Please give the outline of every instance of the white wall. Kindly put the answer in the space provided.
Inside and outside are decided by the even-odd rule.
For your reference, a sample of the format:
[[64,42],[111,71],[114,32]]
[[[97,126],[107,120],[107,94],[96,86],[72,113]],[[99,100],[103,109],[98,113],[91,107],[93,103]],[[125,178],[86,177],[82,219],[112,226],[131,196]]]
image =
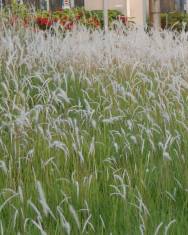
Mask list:
[[185,3],[185,8],[187,14],[188,12],[188,0],[186,0]]
[[147,10],[147,1],[143,0],[130,0],[130,16],[133,17],[134,17],[134,21],[135,21],[137,25],[142,25],[146,24]]
[[[122,12],[124,15],[126,12],[126,0],[109,0],[108,3],[108,5],[109,9],[113,9],[118,10]],[[85,8],[88,10],[99,10],[103,9],[103,0],[85,0]]]
[[[147,7],[148,0],[108,0],[109,9],[114,9],[118,10],[122,12],[122,14],[126,15],[129,17],[134,17],[133,19],[136,23],[138,25],[143,25],[146,23]],[[85,0],[85,8],[88,10],[102,10],[103,8],[103,0]]]

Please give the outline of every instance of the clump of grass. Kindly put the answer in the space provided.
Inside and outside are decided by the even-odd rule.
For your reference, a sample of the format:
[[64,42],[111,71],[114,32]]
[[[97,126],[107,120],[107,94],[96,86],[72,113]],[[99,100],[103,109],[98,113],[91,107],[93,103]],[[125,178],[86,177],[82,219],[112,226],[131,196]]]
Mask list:
[[168,31],[161,32],[153,31],[148,35],[143,29],[131,29],[119,28],[104,35],[102,31],[89,31],[83,27],[65,35],[37,32],[13,26],[6,29],[2,20],[0,35],[0,228],[1,234],[143,234],[187,234],[187,186],[188,173],[187,154],[188,147],[187,98],[188,91],[187,74],[188,44],[186,32],[178,34]]

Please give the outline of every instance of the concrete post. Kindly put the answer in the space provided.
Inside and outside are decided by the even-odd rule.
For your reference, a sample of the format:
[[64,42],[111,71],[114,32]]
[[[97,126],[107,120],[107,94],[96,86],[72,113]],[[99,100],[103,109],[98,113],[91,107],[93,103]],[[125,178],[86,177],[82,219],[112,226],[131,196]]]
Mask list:
[[150,16],[152,25],[155,29],[159,29],[161,28],[161,24],[160,11],[161,13],[160,6],[160,0],[150,0]]
[[186,13],[188,13],[188,0],[186,0],[185,7]]
[[[129,12],[129,8],[127,8],[128,17],[129,17],[129,13],[131,17],[133,17],[134,22],[135,20],[136,25],[141,26],[145,26],[146,24],[146,18],[147,10],[145,9],[146,7],[146,0],[131,0],[128,2],[126,2],[130,4],[130,13]],[[126,6],[129,7],[129,5]]]
[[106,34],[108,31],[108,0],[103,0],[103,7],[104,21],[104,30]]
[[127,17],[131,17],[131,7],[130,0],[127,0],[127,7],[126,5],[127,9]]

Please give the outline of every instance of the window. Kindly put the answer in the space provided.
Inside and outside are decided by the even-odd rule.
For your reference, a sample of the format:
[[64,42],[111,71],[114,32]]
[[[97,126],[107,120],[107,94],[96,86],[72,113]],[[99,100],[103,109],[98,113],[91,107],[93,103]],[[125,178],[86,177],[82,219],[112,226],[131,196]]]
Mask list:
[[80,7],[84,6],[84,0],[74,0],[74,3],[75,7]]

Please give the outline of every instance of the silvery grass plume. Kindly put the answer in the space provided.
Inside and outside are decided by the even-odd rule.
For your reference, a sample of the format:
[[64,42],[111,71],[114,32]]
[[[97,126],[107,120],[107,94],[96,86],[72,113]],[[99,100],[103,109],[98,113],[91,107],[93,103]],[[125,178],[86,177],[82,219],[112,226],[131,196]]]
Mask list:
[[11,26],[1,16],[0,33],[0,228],[1,234],[64,234],[162,234],[187,234],[187,180],[188,111],[187,107],[188,97],[187,63],[188,57],[188,32],[154,31],[147,32],[142,28],[127,28],[118,25],[106,35],[100,30],[93,31],[80,27],[66,34],[56,31],[55,35],[48,31],[33,32],[32,28],[23,29],[21,25]]
[[42,207],[43,211],[45,215],[46,216],[51,215],[53,219],[57,220],[56,219],[53,213],[48,205],[46,200],[45,195],[40,182],[38,180],[36,183],[36,187],[39,194],[39,201]]

